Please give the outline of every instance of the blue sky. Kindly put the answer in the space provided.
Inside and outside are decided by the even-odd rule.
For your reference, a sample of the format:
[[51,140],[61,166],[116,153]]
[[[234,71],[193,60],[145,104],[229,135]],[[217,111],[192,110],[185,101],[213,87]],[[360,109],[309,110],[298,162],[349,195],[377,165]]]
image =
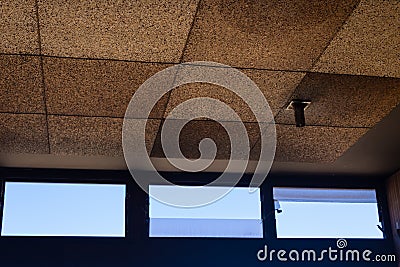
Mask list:
[[376,225],[379,224],[378,212],[376,203],[340,203],[322,202],[318,203],[314,202],[284,202],[280,202],[282,213],[276,214],[277,220],[277,235],[282,238],[287,237],[315,237],[344,238],[348,237],[359,238],[383,238],[382,233]]
[[[191,218],[214,219],[261,219],[261,213],[260,190],[258,189],[253,193],[249,193],[249,189],[244,187],[236,187],[220,200],[207,205],[195,208],[182,208],[170,206],[150,198],[150,217],[155,218]],[[179,194],[179,187],[161,186],[152,185],[150,188],[150,192],[155,189],[164,191],[167,194]],[[215,187],[201,188],[208,192],[218,189]]]
[[125,236],[125,185],[72,184],[52,183],[25,183],[7,182],[5,190],[5,199],[3,217],[2,235],[7,235],[16,236],[20,235],[37,236]]

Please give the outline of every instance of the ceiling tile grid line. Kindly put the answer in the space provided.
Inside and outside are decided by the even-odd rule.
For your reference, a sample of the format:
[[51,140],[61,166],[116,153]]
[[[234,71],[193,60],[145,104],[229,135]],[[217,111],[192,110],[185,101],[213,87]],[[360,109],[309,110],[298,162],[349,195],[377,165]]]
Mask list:
[[[49,129],[48,112],[46,94],[46,87],[44,73],[43,61],[43,57],[40,57],[39,65],[40,67],[41,79],[43,91],[42,92],[44,108],[45,114],[46,114],[45,119],[46,119],[45,128],[47,134],[48,152],[50,155],[51,153],[50,136]],[[39,54],[42,54],[42,45],[40,27],[39,11],[38,0],[35,0],[35,4],[37,24],[37,30],[39,50]]]
[[12,112],[4,111],[0,111],[0,114],[8,114],[23,115],[36,115],[34,114],[41,115],[46,115],[46,113],[44,112],[22,112],[10,111]]
[[[155,138],[157,138],[158,133],[161,133],[164,121],[165,121],[164,116],[167,110],[168,104],[170,101],[171,96],[174,90],[175,90],[175,86],[171,90],[166,93],[167,94],[166,101],[161,114],[161,120],[158,126],[158,128]],[[172,86],[173,86],[175,85],[177,76],[179,71],[179,67],[178,67],[175,72],[174,75],[172,82]],[[151,144],[151,148],[149,152],[149,156],[153,152],[155,139],[154,138],[154,142]],[[189,38],[190,32],[189,30],[188,38]],[[182,56],[181,59],[182,61],[183,54],[182,52]],[[196,15],[197,13],[197,8],[196,10]],[[186,47],[186,44],[185,45]]]
[[311,61],[317,56],[342,24],[344,20],[353,9],[355,1],[336,1],[328,3],[324,1],[256,1],[252,2],[244,1],[205,1],[201,2],[199,13],[185,58],[186,61],[201,60],[217,61],[231,66],[252,67],[265,67],[275,69],[309,70]]
[[[123,119],[122,117],[108,116],[91,116],[79,115],[59,114],[55,114],[49,113],[48,116],[57,117],[65,117],[82,118],[115,119]],[[337,126],[333,125],[313,124],[308,124],[305,126],[314,127],[336,128],[345,129],[370,129],[373,127],[361,126]],[[19,112],[21,113],[13,112],[0,112],[0,114],[11,115],[47,115],[44,113],[33,113]],[[233,121],[226,120],[222,121],[217,121],[220,123],[236,123],[240,122],[245,123],[257,124],[256,122],[252,121]],[[276,123],[271,123],[268,125],[276,125],[295,126],[295,123],[280,123],[274,122]],[[199,122],[210,121],[212,120],[194,119],[190,121],[192,121]],[[148,118],[148,120],[159,120],[164,121],[167,119],[163,118]],[[142,119],[147,119],[145,118],[135,118],[139,120]],[[266,125],[269,123],[262,123],[262,125]],[[178,120],[180,119],[176,119],[174,120]]]
[[[89,61],[100,61],[121,62],[136,63],[149,64],[172,65],[179,64],[179,62],[156,62],[133,60],[110,59],[100,58],[88,58],[66,57],[54,56],[41,54],[37,54],[15,53],[0,53],[0,56],[21,57],[41,57],[45,58],[66,59],[76,60]],[[309,71],[305,70],[305,71],[298,70],[276,69],[264,68],[250,67],[228,66],[243,71],[248,70],[271,71],[283,72],[292,73],[318,73],[325,74],[326,72],[313,71],[313,70]],[[357,74],[357,76],[366,77],[388,77],[386,76],[382,76],[362,74]],[[337,73],[334,75],[350,75],[345,73]],[[183,62],[184,64],[193,65],[187,62]],[[207,66],[206,64],[201,66]],[[207,67],[213,67],[212,65]],[[396,78],[395,76],[390,78]]]
[[[76,57],[68,57],[49,55],[44,54],[24,53],[1,53],[0,51],[0,56],[31,57],[56,58],[54,59],[66,59],[88,61],[103,61],[118,62],[139,63],[148,64],[173,65],[180,64],[180,62],[150,61],[132,60],[124,59],[102,58],[92,58],[86,57],[88,58]],[[325,74],[328,72],[313,70],[295,70],[275,68],[270,68],[248,67],[244,67],[232,65],[228,66],[236,69],[245,71],[246,70],[273,71],[281,72],[294,73],[316,73]],[[337,73],[331,73],[337,75],[356,75],[362,77],[370,77],[395,78],[400,79],[399,77],[394,77],[378,75],[365,74],[359,73],[361,74]],[[189,62],[181,62],[188,65],[194,65]],[[201,66],[207,66],[206,64]],[[212,65],[208,67],[213,67]]]
[[178,61],[174,62],[162,61],[151,61],[135,60],[125,59],[105,58],[99,58],[83,57],[63,56],[50,55],[42,53],[41,54],[37,53],[1,53],[0,51],[0,55],[9,56],[24,56],[41,57],[46,58],[67,59],[83,60],[92,61],[96,60],[95,61],[126,62],[138,63],[157,64],[163,64],[167,65],[178,64],[180,63]]
[[50,136],[49,129],[48,109],[47,104],[46,91],[46,87],[44,73],[43,59],[44,58],[40,57],[40,70],[42,78],[43,96],[44,105],[46,117],[46,127],[48,146],[49,154],[51,154]]
[[[350,17],[351,15],[360,3],[361,0],[359,0],[359,1],[355,3],[353,7],[351,12],[348,13],[347,18],[343,20],[343,22],[334,35],[332,35],[332,36],[320,53],[313,61],[309,70],[306,71],[306,73],[310,72],[323,54],[324,54],[325,50],[329,47],[330,44],[341,30],[346,23],[346,22]],[[301,81],[300,82],[297,86],[292,92],[292,93],[288,98],[286,102],[281,108],[276,116],[276,119],[283,111],[284,113],[284,108],[288,105],[293,98],[296,90],[299,85],[300,85]],[[303,76],[303,78],[302,81],[304,78]]]
[[195,12],[194,13],[193,19],[190,26],[186,39],[181,55],[179,59],[179,63],[183,63],[184,57],[188,44],[191,35],[197,18],[197,16],[201,2],[203,0],[198,0]]
[[361,0],[360,0],[356,3],[355,3],[353,8],[351,12],[349,12],[347,18],[343,21],[342,25],[338,28],[336,32],[326,44],[324,48],[321,52],[314,60],[311,65],[310,69],[307,71],[311,72],[314,68],[315,66],[333,41],[343,29],[347,22],[350,18],[354,11],[357,9],[361,2]]
[[400,54],[400,27],[399,23],[400,19],[400,3],[396,0],[362,0],[357,8],[352,14],[342,29],[333,40],[312,70],[317,72],[334,73],[361,75],[369,75],[383,77],[400,77],[399,67],[400,61],[399,52]]

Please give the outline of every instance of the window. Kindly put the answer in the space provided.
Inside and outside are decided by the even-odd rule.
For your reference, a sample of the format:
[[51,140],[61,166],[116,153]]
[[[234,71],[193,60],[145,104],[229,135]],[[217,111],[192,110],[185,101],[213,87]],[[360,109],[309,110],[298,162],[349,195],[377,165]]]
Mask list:
[[[258,188],[251,194],[248,188],[244,188],[236,187],[225,196],[217,201],[204,206],[193,208],[187,208],[175,207],[164,204],[150,197],[150,226],[149,233],[150,237],[214,237],[259,238],[263,238],[263,229],[261,213],[260,191]],[[164,186],[150,185],[150,193],[155,190],[167,194],[183,195],[184,188],[177,186]],[[199,187],[199,190],[216,190],[222,187]]]
[[5,187],[3,218],[1,236],[91,236],[114,237],[125,237],[125,185],[97,184],[48,183],[6,182]]
[[378,212],[378,208],[375,191],[371,189],[319,189],[297,188],[290,188],[274,187],[273,192],[275,203],[275,208],[277,235],[278,238],[383,238]]

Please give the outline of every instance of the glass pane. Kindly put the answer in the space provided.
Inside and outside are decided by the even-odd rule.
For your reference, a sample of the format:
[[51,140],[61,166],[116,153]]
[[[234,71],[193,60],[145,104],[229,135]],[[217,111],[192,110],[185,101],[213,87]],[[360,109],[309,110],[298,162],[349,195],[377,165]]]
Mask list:
[[[150,237],[226,237],[249,238],[263,238],[263,231],[261,213],[260,190],[256,189],[254,193],[250,193],[248,188],[242,188],[236,187],[228,194],[217,201],[204,206],[193,208],[187,208],[175,207],[164,204],[150,198]],[[151,185],[149,190],[162,190],[166,193],[179,195],[180,188],[176,186],[161,186]],[[219,187],[204,187],[198,190],[217,190]]]
[[95,184],[45,183],[35,183],[7,182],[5,189],[4,210],[3,219],[2,236],[90,236],[121,237],[125,237],[125,185]]
[[277,238],[383,238],[383,234],[377,225],[380,225],[378,213],[378,207],[374,190],[344,189],[322,189],[274,188],[274,198],[279,204],[279,208],[275,212],[276,218]]

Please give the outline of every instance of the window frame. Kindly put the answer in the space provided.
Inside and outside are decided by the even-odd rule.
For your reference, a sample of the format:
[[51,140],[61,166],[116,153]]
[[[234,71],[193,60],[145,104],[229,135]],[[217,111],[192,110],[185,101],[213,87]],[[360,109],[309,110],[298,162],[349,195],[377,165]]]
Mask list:
[[[0,237],[0,256],[3,263],[8,266],[24,266],[28,263],[39,263],[43,266],[74,265],[79,261],[86,266],[108,266],[112,265],[131,266],[133,261],[140,265],[149,266],[158,266],[164,263],[176,263],[176,253],[180,253],[179,261],[185,266],[193,262],[193,253],[200,253],[199,262],[208,262],[210,257],[217,263],[221,265],[241,262],[248,263],[256,260],[255,253],[266,245],[273,249],[277,248],[289,250],[294,249],[324,248],[336,246],[336,239],[278,239],[274,238],[274,216],[268,216],[268,212],[274,212],[272,193],[272,186],[364,188],[366,186],[377,189],[377,199],[383,210],[383,221],[388,234],[387,239],[349,239],[352,248],[361,250],[372,249],[375,253],[388,254],[394,254],[394,243],[390,234],[389,210],[386,202],[385,189],[385,180],[389,176],[362,176],[358,177],[348,176],[293,174],[270,174],[260,188],[261,195],[264,238],[162,238],[148,238],[148,223],[146,219],[148,215],[148,196],[135,182],[128,171],[104,170],[35,169],[0,168],[0,182],[6,181],[27,181],[31,182],[40,181],[50,182],[59,181],[65,182],[118,183],[125,183],[127,187],[126,220],[128,220],[125,229],[127,233],[126,238],[120,237]],[[193,173],[185,174],[177,172],[171,173],[160,173],[176,184],[187,185],[200,185],[212,181],[212,173]],[[245,174],[237,186],[247,186],[251,180],[251,175]],[[155,250],[158,256],[154,257]]]
[[[258,241],[266,240],[266,236],[267,228],[265,218],[265,214],[264,197],[264,186],[259,186],[260,193],[261,211],[262,229],[263,238],[254,238],[226,237],[151,237],[149,232],[150,228],[150,218],[149,213],[150,209],[149,204],[149,197],[150,196],[146,195],[145,204],[145,209],[147,210],[146,217],[146,224],[144,233],[148,239],[155,240],[190,240],[208,240],[212,239],[217,240],[240,240],[244,241],[249,240],[260,240]],[[221,174],[215,172],[199,173],[193,173],[171,172],[160,172],[161,175],[168,181],[176,185],[187,186],[200,186],[205,185],[211,182]],[[251,175],[244,174],[235,187],[249,187],[251,179]],[[155,182],[151,182],[147,185],[166,185],[164,184]],[[218,184],[215,186],[227,186],[222,184]],[[146,190],[149,190],[148,186]]]
[[342,189],[370,189],[375,190],[378,209],[378,216],[384,230],[382,239],[358,238],[346,238],[346,240],[350,240],[357,243],[365,241],[378,242],[393,242],[392,232],[386,196],[385,184],[382,177],[374,176],[370,176],[356,177],[348,175],[337,176],[317,175],[282,174],[280,175],[276,175],[270,179],[264,184],[266,195],[265,204],[269,212],[273,214],[269,220],[267,233],[273,241],[286,241],[295,242],[303,240],[318,240],[323,241],[335,240],[338,238],[297,238],[277,237],[276,218],[275,209],[273,199],[273,188],[276,187],[311,188]]
[[[148,237],[152,239],[155,238],[161,238],[182,239],[204,239],[208,238],[213,239],[213,238],[218,239],[237,239],[244,240],[248,239],[263,240],[265,237],[265,231],[264,226],[265,228],[263,217],[263,205],[261,188],[257,188],[259,189],[260,213],[260,219],[262,223],[261,231],[262,237],[247,237],[233,236],[229,237],[229,236],[224,237],[212,236],[159,236],[151,236],[149,231],[149,233]],[[148,229],[150,232],[150,224],[151,218],[149,215],[148,220],[149,220]],[[149,202],[148,203],[148,209],[150,215],[150,198],[148,198]],[[246,187],[242,185],[243,186],[237,186],[234,188],[248,188]],[[155,184],[151,184],[148,186],[155,186]],[[225,187],[222,184],[221,187]],[[212,186],[215,187],[217,186]]]
[[[296,204],[296,210],[303,209],[308,205],[313,205],[317,203],[324,206],[323,207],[324,212],[328,211],[331,205],[339,204],[341,208],[348,209],[343,205],[364,204],[370,204],[375,209],[368,214],[376,216],[377,222],[381,224],[379,213],[379,207],[377,201],[375,189],[359,189],[317,188],[319,189],[314,188],[296,187],[273,187],[274,199],[275,200],[279,201],[283,211],[285,211],[285,205],[283,204],[288,202],[292,205]],[[327,229],[326,226],[316,235],[314,230],[306,234],[300,230],[295,233],[289,234],[281,229],[280,234],[277,230],[277,239],[286,238],[344,238],[349,239],[353,238],[362,239],[384,239],[383,231],[378,229],[374,223],[375,237],[367,237],[360,233],[360,237],[351,236],[355,234],[349,232],[345,235],[334,234]],[[313,215],[302,218],[299,217],[298,220],[305,224],[312,223],[313,220],[323,218],[324,214],[313,213]],[[294,226],[298,226],[297,219],[295,225],[293,225],[293,221],[281,218],[275,211],[275,224],[278,230],[279,222],[284,223],[285,225],[289,224]],[[357,199],[353,199],[356,190],[368,190],[368,195]],[[302,198],[297,195],[298,190],[311,190],[308,192],[301,192]],[[344,217],[339,217],[340,213],[334,213],[335,217],[348,221],[348,219]],[[352,208],[352,214],[356,214],[354,208]],[[314,189],[319,190],[323,190],[315,193]],[[331,195],[339,192],[340,195]],[[343,211],[340,208],[338,212]],[[301,225],[298,229],[302,229]],[[338,190],[344,190],[341,192]],[[359,222],[362,224],[365,222]]]
[[[102,239],[137,240],[149,240],[149,197],[133,180],[128,170],[90,170],[68,169],[35,169],[0,167],[0,201],[1,205],[0,214],[0,229],[1,231],[5,181],[34,182],[69,183],[116,184],[126,184],[125,219],[125,237],[20,237],[0,236],[0,240],[5,239],[19,239],[30,238],[51,239],[64,238],[77,240],[92,239]],[[215,240],[239,240],[243,242],[254,240],[269,242],[286,240],[296,243],[303,240],[313,240],[314,238],[277,238],[273,197],[273,187],[333,188],[364,189],[376,189],[376,195],[383,228],[385,229],[383,242],[393,242],[390,221],[385,192],[385,181],[388,177],[376,176],[329,175],[298,173],[282,173],[280,174],[269,174],[260,188],[261,202],[261,217],[263,221],[263,238],[211,238]],[[221,174],[209,172],[203,173],[160,172],[166,180],[178,185],[195,186],[207,184]],[[193,240],[203,240],[209,238],[189,237],[151,237],[152,240],[160,239]],[[241,187],[247,187],[250,183],[252,174],[244,174],[236,186]],[[331,242],[335,238],[315,238],[319,242]],[[377,241],[373,239],[357,239],[363,241]],[[149,184],[157,184],[150,179]]]
[[0,233],[1,233],[3,225],[5,190],[5,184],[8,182],[33,183],[71,184],[94,184],[125,185],[125,236],[27,236],[3,236],[0,234],[0,240],[7,239],[74,239],[78,240],[89,239],[106,239],[115,240],[132,239],[133,235],[130,224],[132,224],[131,215],[130,200],[132,197],[132,186],[127,179],[128,178],[124,172],[118,171],[102,171],[83,170],[49,169],[29,169],[7,168],[0,168]]

